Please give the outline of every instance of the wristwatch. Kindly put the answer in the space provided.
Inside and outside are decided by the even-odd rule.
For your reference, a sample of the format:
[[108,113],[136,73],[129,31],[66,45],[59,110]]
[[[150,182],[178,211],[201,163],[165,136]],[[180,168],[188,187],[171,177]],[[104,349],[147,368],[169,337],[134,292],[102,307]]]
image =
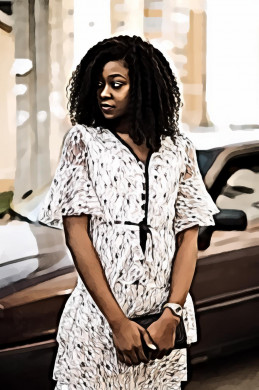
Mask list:
[[182,315],[183,309],[181,305],[174,303],[165,303],[162,308],[165,309],[165,308],[169,308],[175,316],[181,317]]

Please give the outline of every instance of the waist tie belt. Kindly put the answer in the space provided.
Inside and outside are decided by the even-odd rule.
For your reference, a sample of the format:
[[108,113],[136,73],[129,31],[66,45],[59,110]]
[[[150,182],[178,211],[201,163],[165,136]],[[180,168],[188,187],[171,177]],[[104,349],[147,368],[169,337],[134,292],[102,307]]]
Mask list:
[[115,224],[123,224],[130,225],[139,226],[140,245],[144,255],[145,253],[147,236],[147,233],[150,233],[152,244],[152,257],[154,260],[153,252],[153,248],[154,248],[152,232],[150,229],[151,226],[147,224],[146,224],[144,220],[140,221],[142,222],[136,223],[129,221],[121,222],[123,221],[114,221]]

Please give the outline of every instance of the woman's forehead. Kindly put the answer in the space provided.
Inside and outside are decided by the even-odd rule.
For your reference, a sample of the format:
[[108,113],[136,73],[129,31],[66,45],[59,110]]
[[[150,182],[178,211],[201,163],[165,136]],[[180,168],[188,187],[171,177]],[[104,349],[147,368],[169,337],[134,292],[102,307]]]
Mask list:
[[123,77],[128,79],[128,74],[129,70],[128,69],[125,65],[125,63],[123,60],[119,60],[117,61],[110,61],[105,64],[102,71],[102,75],[105,79],[106,78],[112,75],[122,75]]

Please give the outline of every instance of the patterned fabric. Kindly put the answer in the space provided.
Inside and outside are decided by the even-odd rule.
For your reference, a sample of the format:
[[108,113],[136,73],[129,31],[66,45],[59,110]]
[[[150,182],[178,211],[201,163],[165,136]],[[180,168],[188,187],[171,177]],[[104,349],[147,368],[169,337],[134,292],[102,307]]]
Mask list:
[[[91,214],[89,234],[103,266],[107,279],[116,299],[124,312],[129,318],[139,315],[159,312],[169,293],[171,268],[175,250],[175,235],[181,231],[197,224],[201,226],[214,225],[213,215],[219,211],[208,194],[202,180],[197,164],[195,150],[190,140],[183,134],[179,135],[175,143],[168,137],[161,136],[161,146],[158,152],[153,152],[146,166],[118,136],[107,129],[86,127],[81,125],[76,125],[68,133],[65,140],[59,165],[39,217],[40,221],[50,226],[62,228],[62,215]],[[173,350],[169,356],[147,363],[129,367],[118,360],[112,338],[112,333],[108,323],[79,277],[77,285],[67,302],[61,318],[57,339],[59,344],[54,371],[54,377],[59,383],[57,388],[72,389],[140,389],[178,389],[181,382],[187,380],[186,350]],[[189,293],[184,306],[184,320],[189,344],[197,340],[195,316],[192,299]],[[140,229],[137,225],[116,224],[115,221],[130,221],[139,223],[146,217],[152,233],[147,235],[145,253],[140,245]]]

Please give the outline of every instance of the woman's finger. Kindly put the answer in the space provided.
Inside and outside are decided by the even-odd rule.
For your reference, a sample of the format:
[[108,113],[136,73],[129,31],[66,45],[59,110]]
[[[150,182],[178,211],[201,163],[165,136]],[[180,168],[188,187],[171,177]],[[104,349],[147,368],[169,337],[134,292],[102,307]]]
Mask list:
[[141,362],[148,363],[149,361],[149,356],[145,356],[147,355],[144,353],[142,345],[141,346],[135,349],[135,352],[138,358],[139,363]]
[[137,365],[141,362],[140,361],[137,355],[135,350],[132,350],[130,354],[130,359],[132,363],[132,365]]
[[166,351],[167,350],[163,349],[161,350],[160,350],[157,356],[157,359],[161,359],[165,356],[166,352]]
[[117,356],[118,360],[124,363],[124,357],[122,353],[118,350],[117,351]]
[[142,336],[144,340],[145,343],[150,350],[154,350],[153,351],[158,349],[158,348],[154,341],[151,337],[148,331],[144,329],[143,328],[144,332],[142,332]]
[[169,356],[171,353],[173,349],[174,348],[170,348],[165,354],[167,356]]
[[159,353],[158,351],[151,351],[150,356],[150,360],[154,360],[158,358],[157,357]]
[[130,358],[127,354],[123,353],[124,363],[128,366],[132,366],[133,364]]

